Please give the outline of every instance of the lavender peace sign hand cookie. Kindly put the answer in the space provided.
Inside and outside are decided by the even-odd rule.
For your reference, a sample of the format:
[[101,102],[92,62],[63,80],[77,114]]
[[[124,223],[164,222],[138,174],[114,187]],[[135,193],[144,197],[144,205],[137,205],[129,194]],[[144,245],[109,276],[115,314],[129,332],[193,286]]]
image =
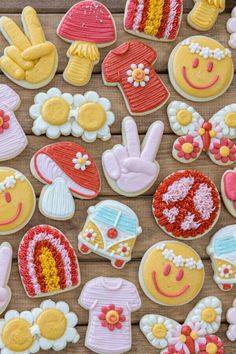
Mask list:
[[5,242],[0,245],[0,314],[5,311],[11,299],[11,290],[7,285],[11,269],[12,259],[12,249],[11,245],[7,242]]
[[103,168],[105,176],[111,188],[116,192],[124,196],[134,197],[142,194],[150,188],[157,179],[160,169],[159,165],[155,158],[160,144],[164,129],[164,124],[160,121],[156,121],[150,126],[140,148],[140,141],[136,124],[133,118],[129,117],[124,117],[122,124],[122,130],[123,144],[115,145],[112,150],[108,150],[103,153],[102,160]]

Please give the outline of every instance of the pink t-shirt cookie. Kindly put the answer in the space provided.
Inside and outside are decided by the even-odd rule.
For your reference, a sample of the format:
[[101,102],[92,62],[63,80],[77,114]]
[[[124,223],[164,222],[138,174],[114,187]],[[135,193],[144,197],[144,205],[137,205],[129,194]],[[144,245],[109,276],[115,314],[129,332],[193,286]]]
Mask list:
[[98,277],[88,282],[84,287],[79,299],[79,304],[84,308],[89,311],[89,322],[86,335],[85,346],[97,353],[110,354],[119,354],[124,353],[130,350],[132,345],[131,318],[131,312],[138,310],[141,306],[141,300],[135,285],[130,282],[120,278],[116,278]]

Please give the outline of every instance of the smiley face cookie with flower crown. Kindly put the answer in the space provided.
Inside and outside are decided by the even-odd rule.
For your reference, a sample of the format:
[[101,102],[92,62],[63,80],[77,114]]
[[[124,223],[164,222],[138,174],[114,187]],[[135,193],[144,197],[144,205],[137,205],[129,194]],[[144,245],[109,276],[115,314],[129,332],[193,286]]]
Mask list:
[[36,200],[34,191],[32,186],[26,177],[21,173],[14,169],[6,167],[0,167],[0,235],[11,234],[19,230],[25,226],[31,218],[34,212]]
[[202,102],[212,100],[220,96],[227,90],[231,83],[233,78],[234,68],[230,50],[224,47],[217,41],[211,38],[203,36],[194,36],[188,38],[177,45],[172,52],[169,59],[168,66],[170,81],[177,92],[189,100]]
[[142,259],[139,270],[139,282],[145,294],[153,301],[162,305],[171,306],[183,305],[193,300],[198,294],[203,286],[205,274],[204,271],[204,267],[200,257],[190,246],[176,241],[164,241],[156,244],[146,251]]

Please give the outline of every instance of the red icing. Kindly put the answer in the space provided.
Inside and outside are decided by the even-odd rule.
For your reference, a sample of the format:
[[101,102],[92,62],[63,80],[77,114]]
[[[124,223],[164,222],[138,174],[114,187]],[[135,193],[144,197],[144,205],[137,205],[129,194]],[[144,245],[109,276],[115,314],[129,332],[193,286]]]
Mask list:
[[107,236],[112,239],[115,239],[118,235],[118,231],[114,228],[110,228],[107,232]]
[[220,76],[218,75],[217,75],[206,85],[197,85],[191,82],[187,75],[187,70],[185,66],[183,66],[182,69],[182,75],[186,83],[191,87],[195,89],[206,89],[210,88],[215,85],[215,83],[219,80]]
[[144,32],[144,27],[145,29],[146,22],[148,15],[149,6],[150,0],[146,0],[146,1],[144,0],[144,7],[142,13],[142,18],[139,25],[139,32]]
[[125,23],[124,25],[127,30],[132,30],[133,26],[133,24],[136,14],[138,4],[138,0],[132,0],[128,2],[127,14],[125,18]]
[[6,202],[9,203],[11,202],[11,196],[10,192],[5,192],[5,194],[4,194]]
[[[101,325],[104,327],[107,327],[109,331],[113,331],[116,329],[120,330],[123,327],[121,323],[126,321],[126,316],[123,315],[123,313],[124,309],[121,307],[117,307],[113,304],[108,305],[110,306],[104,306],[101,308],[101,312],[98,316],[99,320],[101,321]],[[114,312],[115,310],[116,314],[114,316]]]
[[5,114],[4,110],[0,109],[0,134],[4,132],[4,130],[8,129],[10,126],[9,122],[10,118],[10,116]]
[[164,266],[163,273],[166,277],[167,276],[168,276],[171,271],[171,265],[170,264],[167,264]]
[[16,221],[18,218],[22,210],[22,202],[19,202],[17,207],[16,214],[12,217],[10,219],[0,222],[0,226],[7,225],[8,225]]
[[108,10],[104,5],[99,2],[92,0],[86,0],[80,2],[76,4],[66,13],[61,22],[59,26],[57,31],[58,35],[64,39],[72,41],[83,41],[94,42],[98,44],[107,45],[115,41],[116,37],[116,31],[112,16]]
[[185,270],[182,269],[178,270],[178,271],[176,275],[176,279],[177,281],[181,281],[184,275],[184,271]]
[[[126,99],[132,113],[142,113],[157,109],[157,108],[165,103],[169,97],[169,93],[160,78],[156,73],[154,68],[152,65],[155,61],[157,57],[156,53],[152,48],[141,42],[125,42],[124,44],[109,52],[105,59],[104,59],[102,67],[104,80],[109,84],[114,84],[119,86]],[[133,84],[127,81],[128,77],[127,72],[131,68],[131,64],[143,64],[145,68],[149,69],[149,80],[144,87],[134,87]]]
[[177,4],[176,5],[176,14],[173,23],[172,29],[171,31],[168,39],[173,40],[175,39],[179,30],[180,24],[183,8],[183,0],[176,0]]
[[153,283],[157,292],[166,297],[173,298],[178,297],[186,293],[190,287],[190,286],[191,285],[187,284],[179,291],[175,293],[170,293],[164,292],[164,291],[160,289],[157,279],[157,276],[155,271],[152,272],[152,277]]
[[209,63],[208,61],[207,70],[209,72],[211,72],[213,69],[213,63],[211,60]]
[[160,26],[156,35],[156,36],[158,39],[162,39],[164,35],[168,22],[170,7],[170,1],[172,0],[166,0],[164,1],[162,17]]
[[197,68],[199,64],[199,58],[194,58],[193,63],[192,61],[192,66],[193,68]]
[[[222,162],[223,163],[227,163],[231,161],[236,161],[236,147],[233,141],[230,140],[226,138],[221,138],[219,142],[220,143],[214,143],[212,149],[210,149],[210,153],[213,154],[215,159]],[[222,156],[220,150],[223,146],[224,148],[226,146],[229,150],[229,155],[227,156]]]
[[223,178],[225,194],[228,199],[233,202],[234,207],[236,210],[236,172],[230,171],[228,172],[226,172]]
[[207,345],[210,343],[214,343],[216,345],[217,349],[216,354],[223,354],[225,353],[224,348],[224,344],[223,342],[218,336],[214,335],[207,335],[205,336],[206,340],[206,343],[204,344],[200,344],[199,347],[199,354],[207,354]]

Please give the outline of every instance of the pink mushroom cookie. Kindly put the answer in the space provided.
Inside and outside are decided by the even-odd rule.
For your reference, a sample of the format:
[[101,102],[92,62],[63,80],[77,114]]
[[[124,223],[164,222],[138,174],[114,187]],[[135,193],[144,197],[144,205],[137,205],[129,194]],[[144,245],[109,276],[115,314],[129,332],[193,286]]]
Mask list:
[[227,320],[229,324],[229,326],[226,334],[229,340],[233,342],[236,341],[236,297],[233,302],[233,306],[232,307],[228,309],[226,316]]
[[46,185],[42,190],[39,201],[39,209],[42,214],[52,219],[59,220],[66,220],[73,217],[75,210],[75,205],[73,197],[84,199],[91,199],[96,198],[100,191],[100,176],[97,167],[92,158],[85,149],[76,143],[66,142],[61,142],[46,146],[35,153],[31,161],[31,171],[35,178]]
[[4,84],[0,84],[0,161],[3,161],[11,159],[17,156],[24,150],[28,143],[27,138],[16,117],[15,116],[14,112],[19,106],[21,102],[19,97],[17,93],[8,86]]
[[75,86],[85,86],[90,80],[94,65],[98,63],[100,59],[100,54],[98,48],[109,46],[115,42],[117,37],[116,29],[114,20],[108,9],[100,2],[93,0],[86,0],[78,3],[71,7],[65,15],[58,26],[57,33],[62,39],[70,43],[72,43],[67,53],[69,60],[69,62],[63,74],[64,80]]
[[0,245],[0,314],[5,311],[11,299],[11,290],[7,285],[9,278],[11,270],[12,260],[12,253],[13,253],[11,245],[7,242],[5,242]]
[[231,34],[230,37],[228,44],[232,49],[236,49],[236,5],[232,10],[230,19],[228,19],[226,27],[228,32]]

